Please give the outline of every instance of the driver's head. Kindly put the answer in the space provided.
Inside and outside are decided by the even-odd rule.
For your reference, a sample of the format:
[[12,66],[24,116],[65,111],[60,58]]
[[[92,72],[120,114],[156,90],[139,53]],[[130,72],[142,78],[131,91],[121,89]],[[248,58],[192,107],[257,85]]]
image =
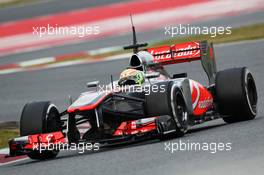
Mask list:
[[140,84],[144,83],[145,78],[144,75],[143,71],[138,70],[134,69],[130,69],[132,68],[124,70],[121,74],[120,77],[120,78],[118,82],[119,86],[130,85],[142,85]]

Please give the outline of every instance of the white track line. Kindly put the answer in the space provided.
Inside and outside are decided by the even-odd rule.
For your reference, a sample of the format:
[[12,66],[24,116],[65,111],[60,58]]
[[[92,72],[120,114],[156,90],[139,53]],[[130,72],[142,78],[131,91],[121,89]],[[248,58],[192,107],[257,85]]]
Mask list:
[[25,158],[19,159],[11,161],[4,163],[0,163],[0,167],[3,166],[11,164],[22,161],[29,160],[29,158],[27,157]]
[[0,154],[8,154],[9,152],[9,148],[2,148],[4,149],[0,149]]
[[[17,162],[24,161],[24,160],[28,160],[30,158],[27,157],[25,158],[19,159],[7,162],[3,163],[0,163],[0,166],[2,166],[10,164]],[[7,154],[5,155],[9,154],[9,148],[2,148],[4,149],[0,149],[0,154]]]
[[[22,72],[32,70],[39,70],[52,68],[56,68],[70,66],[75,65],[93,63],[98,62],[113,61],[111,60],[125,59],[129,58],[132,54],[133,53],[124,53],[126,54],[121,54],[107,57],[100,59],[82,60],[76,60],[61,62],[56,63],[47,65],[41,67],[33,68],[25,68],[27,67],[21,68],[15,68],[0,70],[0,75],[7,74],[15,73],[18,72]],[[234,42],[229,43],[217,44],[214,46],[219,47],[234,45],[247,44],[259,42],[264,42],[264,39],[259,39],[257,40],[250,40]],[[87,52],[89,52],[88,50]],[[28,65],[29,67],[29,64]]]
[[44,57],[46,58],[42,58],[26,61],[20,62],[19,65],[21,67],[25,67],[37,65],[49,63],[56,61],[57,60],[53,57]]

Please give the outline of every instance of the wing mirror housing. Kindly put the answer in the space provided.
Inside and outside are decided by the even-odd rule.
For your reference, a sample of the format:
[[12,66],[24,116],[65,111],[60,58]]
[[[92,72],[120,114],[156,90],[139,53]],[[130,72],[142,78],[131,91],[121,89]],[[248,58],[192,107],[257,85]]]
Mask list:
[[99,81],[92,81],[94,82],[89,82],[86,84],[87,88],[97,87],[95,88],[97,88],[99,84]]

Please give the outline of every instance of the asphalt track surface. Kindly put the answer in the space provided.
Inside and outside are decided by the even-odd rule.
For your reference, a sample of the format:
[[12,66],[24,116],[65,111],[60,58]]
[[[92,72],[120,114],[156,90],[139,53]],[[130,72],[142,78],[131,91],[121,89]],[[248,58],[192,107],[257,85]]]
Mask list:
[[[155,140],[131,145],[105,149],[95,153],[87,152],[83,154],[79,154],[75,151],[61,152],[57,159],[42,162],[30,160],[26,160],[12,164],[0,167],[1,175],[19,174],[38,175],[55,174],[106,174],[110,175],[123,174],[131,175],[138,174],[199,174],[203,175],[220,174],[263,174],[264,168],[263,164],[264,158],[263,140],[264,124],[263,98],[264,92],[264,68],[263,70],[264,62],[262,54],[264,44],[264,40],[254,42],[220,45],[216,46],[217,65],[219,70],[232,67],[247,66],[253,74],[257,85],[259,99],[258,106],[258,115],[255,120],[232,124],[225,124],[221,119],[208,123],[202,125],[193,129],[182,138],[174,139],[160,142]],[[7,114],[17,110],[12,103],[21,103],[28,100],[39,99],[50,99],[56,102],[61,102],[66,98],[67,94],[77,94],[85,89],[85,82],[97,79],[107,81],[109,75],[113,74],[116,78],[122,69],[127,63],[127,59],[82,65],[78,65],[69,67],[14,74],[4,75],[0,77],[0,82],[7,88],[1,88],[1,99],[1,108],[4,102],[10,104],[5,106],[1,111]],[[208,151],[176,151],[173,153],[165,150],[165,143],[179,143],[180,141],[186,143],[231,143],[232,148],[231,151],[219,151],[213,154]],[[188,72],[189,77],[204,83],[206,83],[206,78],[199,61],[185,64],[175,65],[168,66],[169,73]],[[9,119],[17,119],[17,116],[13,118],[9,115]],[[12,100],[17,99],[17,102]]]
[[75,10],[84,8],[88,8],[98,6],[110,4],[114,3],[130,1],[128,0],[97,0],[99,1],[91,0],[40,0],[35,3],[25,5],[6,8],[1,8],[0,11],[0,22],[4,22],[23,19],[30,18],[37,16],[48,15],[62,12],[67,11]]
[[[85,84],[89,81],[99,80],[103,83],[109,83],[111,73],[116,79],[117,79],[121,71],[127,66],[128,58],[125,59],[100,63],[95,63],[58,68],[43,70],[10,74],[2,75],[0,77],[1,86],[0,93],[1,100],[0,101],[0,121],[15,121],[19,120],[20,115],[23,105],[28,102],[36,100],[49,100],[53,102],[62,110],[68,106],[68,95],[71,95],[75,100],[80,93],[87,90]],[[263,55],[264,42],[263,41],[250,44],[245,44],[221,46],[216,46],[216,51],[217,65],[220,70],[225,68],[241,66],[248,66],[255,76],[259,90],[260,104],[263,93],[261,88],[263,87],[263,68],[264,64]],[[193,63],[169,66],[168,70],[172,73],[187,71],[190,77],[205,84],[206,82],[206,77],[202,70],[200,63]]]
[[[66,45],[33,51],[30,51],[22,53],[9,55],[0,57],[0,65],[35,59],[40,58],[60,55],[78,52],[89,50],[92,50],[100,48],[116,46],[122,46],[131,44],[132,40],[132,34],[128,32],[129,33],[119,36],[113,36],[101,39],[94,41],[88,41],[80,43]],[[230,26],[234,28],[237,27],[259,23],[264,23],[264,12],[256,12],[254,13],[247,13],[239,15],[222,17],[218,19],[208,20],[203,21],[203,20],[192,23],[193,26],[208,26],[206,27],[215,26],[221,26],[225,27]],[[164,34],[165,30],[164,31],[164,26],[160,26],[160,28],[151,30],[146,32],[137,32],[137,37],[139,42],[153,42],[162,40],[170,38],[170,36]],[[179,24],[167,24],[172,26],[176,26]],[[135,26],[136,28],[136,21],[134,21]]]

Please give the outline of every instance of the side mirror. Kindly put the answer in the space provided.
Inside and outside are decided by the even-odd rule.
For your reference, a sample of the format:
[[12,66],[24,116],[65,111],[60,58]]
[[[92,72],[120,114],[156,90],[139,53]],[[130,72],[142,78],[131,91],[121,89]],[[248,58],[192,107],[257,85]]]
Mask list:
[[87,88],[97,87],[99,85],[99,81],[92,81],[94,82],[89,82],[86,84]]
[[160,73],[158,72],[153,72],[155,73],[145,74],[145,78],[149,79],[154,78],[156,78],[160,76]]

